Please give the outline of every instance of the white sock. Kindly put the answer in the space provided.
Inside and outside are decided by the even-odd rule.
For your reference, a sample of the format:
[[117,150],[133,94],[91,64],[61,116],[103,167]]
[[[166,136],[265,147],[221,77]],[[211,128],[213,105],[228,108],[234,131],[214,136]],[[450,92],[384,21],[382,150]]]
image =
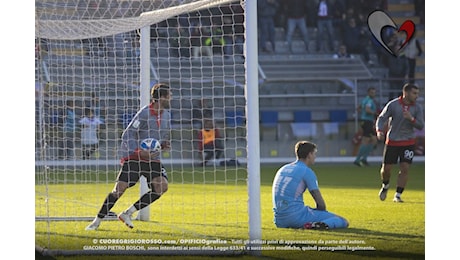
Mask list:
[[395,194],[395,198],[396,197],[400,198],[401,197],[401,193],[396,192]]
[[131,205],[125,212],[129,215],[131,215],[136,211],[138,210],[133,206],[135,205]]
[[389,189],[389,184],[386,184],[386,185],[382,183],[382,187],[385,189]]

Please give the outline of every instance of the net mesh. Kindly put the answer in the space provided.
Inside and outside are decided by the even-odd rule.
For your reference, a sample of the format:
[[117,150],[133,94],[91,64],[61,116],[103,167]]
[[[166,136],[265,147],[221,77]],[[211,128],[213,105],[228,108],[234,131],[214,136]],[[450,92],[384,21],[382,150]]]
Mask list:
[[[168,172],[169,192],[150,206],[151,220],[144,222],[135,222],[138,234],[126,232],[126,227],[116,221],[104,221],[100,228],[107,231],[107,239],[118,238],[134,239],[153,238],[169,242],[187,238],[196,239],[218,239],[238,237],[248,232],[246,168],[238,163],[238,158],[246,157],[245,120],[245,99],[244,95],[245,73],[243,46],[244,40],[244,5],[234,1],[83,1],[36,1],[36,55],[35,59],[36,103],[36,160],[35,185],[36,244],[62,254],[79,254],[96,234],[88,233],[85,228],[98,212],[104,199],[113,187],[119,168],[118,148],[122,132],[140,106],[140,54],[140,28],[150,25],[150,85],[160,82],[169,83],[171,90],[172,137],[171,150],[162,152],[162,160]],[[210,149],[213,153],[203,168],[203,152],[200,148],[199,134],[206,119],[212,120],[220,135],[216,138],[224,147]],[[98,146],[87,154],[82,133],[86,131],[81,120],[89,108],[100,121],[97,125]],[[139,198],[139,188],[128,189],[112,210],[118,214]],[[196,240],[198,246],[206,246],[202,240]],[[120,252],[115,248],[106,254]],[[214,158],[220,149],[221,156]]]

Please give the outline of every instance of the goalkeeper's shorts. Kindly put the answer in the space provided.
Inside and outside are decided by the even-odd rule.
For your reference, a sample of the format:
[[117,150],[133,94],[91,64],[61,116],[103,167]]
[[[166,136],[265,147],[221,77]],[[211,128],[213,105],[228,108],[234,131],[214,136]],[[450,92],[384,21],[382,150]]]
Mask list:
[[146,162],[129,160],[124,162],[117,177],[117,181],[122,181],[128,183],[129,187],[134,186],[139,180],[140,176],[144,176],[147,180],[147,183],[151,183],[152,179],[157,177],[162,176],[168,179],[166,169],[162,166],[160,162]]

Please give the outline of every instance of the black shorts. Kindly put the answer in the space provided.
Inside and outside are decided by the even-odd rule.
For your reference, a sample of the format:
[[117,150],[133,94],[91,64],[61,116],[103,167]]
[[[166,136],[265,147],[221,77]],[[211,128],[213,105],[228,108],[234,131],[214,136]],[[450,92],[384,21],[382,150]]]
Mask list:
[[362,122],[361,120],[361,127],[363,131],[362,137],[369,137],[376,136],[376,132],[374,126],[374,122],[372,121],[367,120],[363,120]]
[[149,162],[129,161],[125,161],[122,166],[117,177],[117,181],[127,182],[130,187],[134,186],[139,180],[140,176],[144,176],[147,180],[149,187],[152,179],[156,177],[163,176],[168,180],[166,170],[159,162],[153,162],[147,163]]
[[386,164],[397,164],[399,159],[399,162],[406,162],[410,164],[411,164],[414,156],[414,153],[415,145],[405,146],[391,146],[385,145],[383,153],[384,153],[384,158],[383,163]]

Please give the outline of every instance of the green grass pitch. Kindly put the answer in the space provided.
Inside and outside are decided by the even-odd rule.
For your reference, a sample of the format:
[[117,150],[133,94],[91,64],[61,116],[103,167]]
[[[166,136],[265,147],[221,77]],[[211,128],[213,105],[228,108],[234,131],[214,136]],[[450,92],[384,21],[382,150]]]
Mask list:
[[[172,248],[167,246],[181,246],[184,256],[174,258],[187,259],[204,259],[202,255],[192,255],[193,247],[210,248],[242,253],[226,257],[230,259],[301,259],[425,259],[425,167],[423,163],[414,163],[410,171],[409,181],[403,196],[405,203],[392,203],[398,167],[393,168],[390,190],[386,201],[379,201],[378,194],[380,186],[379,165],[375,164],[368,167],[357,167],[351,164],[317,164],[313,168],[317,174],[320,187],[329,210],[347,218],[350,223],[349,228],[323,231],[279,229],[274,226],[271,199],[271,184],[278,165],[261,165],[261,221],[262,251],[240,250],[245,240],[249,239],[247,173],[245,168],[176,168],[168,169],[170,184],[169,191],[159,200],[150,206],[150,221],[134,221],[135,229],[129,229],[118,221],[103,221],[98,231],[83,230],[91,221],[35,221],[35,244],[41,247],[52,250],[82,250],[91,246],[124,246],[127,254],[123,259],[152,259],[152,256],[130,255],[129,245],[140,246],[147,250],[149,246]],[[36,217],[44,216],[57,217],[61,216],[94,217],[107,193],[112,189],[116,172],[75,172],[65,175],[54,170],[48,177],[55,183],[46,185],[41,184],[40,177],[36,177],[35,194],[35,209]],[[128,190],[111,211],[118,213],[123,210],[138,198],[140,190],[137,186]],[[108,249],[98,255],[57,255],[54,259],[119,259],[120,255],[111,257]],[[150,244],[132,244],[122,242],[141,239],[148,240]],[[314,205],[311,196],[307,192],[304,196],[305,204]],[[170,256],[155,256],[155,259],[170,259]],[[209,259],[220,259],[224,256],[209,256]]]

